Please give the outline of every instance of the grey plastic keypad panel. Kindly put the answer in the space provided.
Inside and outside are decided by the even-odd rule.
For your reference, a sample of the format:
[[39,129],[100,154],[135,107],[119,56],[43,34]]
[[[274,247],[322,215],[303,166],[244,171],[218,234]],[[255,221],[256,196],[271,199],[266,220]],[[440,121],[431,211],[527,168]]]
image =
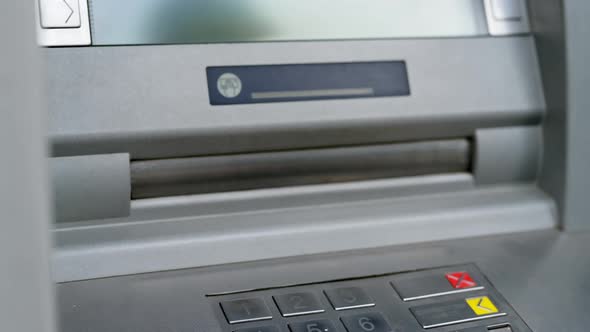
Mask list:
[[[404,332],[417,331],[440,332],[470,332],[501,331],[528,332],[532,331],[474,264],[410,271],[396,272],[390,274],[345,280],[338,280],[302,285],[287,285],[283,287],[228,293],[208,296],[223,330],[229,332],[384,332]],[[227,315],[224,308],[233,301],[242,301],[246,299],[258,299],[268,308],[270,318],[266,317],[262,320],[237,320]]]

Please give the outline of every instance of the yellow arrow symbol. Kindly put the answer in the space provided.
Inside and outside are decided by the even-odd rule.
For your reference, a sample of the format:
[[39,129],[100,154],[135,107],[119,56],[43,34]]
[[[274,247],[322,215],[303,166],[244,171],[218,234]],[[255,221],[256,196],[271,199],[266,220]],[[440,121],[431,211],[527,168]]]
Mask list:
[[482,296],[484,297],[480,297],[470,298],[466,299],[466,302],[477,316],[492,314],[498,312],[497,308],[491,300],[486,296]]

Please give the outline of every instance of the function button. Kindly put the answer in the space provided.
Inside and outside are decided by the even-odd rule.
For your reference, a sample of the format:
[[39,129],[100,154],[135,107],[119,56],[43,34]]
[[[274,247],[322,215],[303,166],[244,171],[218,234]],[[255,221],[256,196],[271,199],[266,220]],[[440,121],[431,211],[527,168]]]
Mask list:
[[392,281],[392,285],[404,301],[409,301],[427,298],[447,295],[484,289],[479,280],[481,280],[478,276],[470,272],[462,271],[449,271],[437,270],[435,271],[425,271],[402,274],[395,276]]
[[410,308],[411,311],[421,325],[425,329],[445,326],[484,319],[495,317],[504,316],[507,314],[499,311],[490,297],[486,296],[475,297],[443,303],[431,304]]
[[300,292],[298,293],[292,293],[275,296],[273,297],[281,313],[285,317],[289,317],[309,314],[320,313],[325,311],[317,297],[313,293],[305,292]]
[[232,331],[234,332],[280,332],[279,328],[275,326],[263,326],[259,327],[257,327],[245,328]]
[[248,298],[244,299],[225,301],[220,303],[223,311],[228,322],[232,324],[248,322],[273,319],[270,311],[263,300],[259,298]]
[[468,272],[455,272],[447,273],[445,276],[453,288],[458,289],[463,289],[476,287],[477,283],[473,280]]
[[491,0],[492,10],[494,18],[498,20],[520,20],[522,16],[521,1],[519,0]]
[[79,28],[81,25],[79,0],[39,0],[40,18],[42,28]]
[[490,298],[486,296],[476,297],[466,299],[466,302],[476,315],[480,316],[489,314],[498,313],[499,311]]
[[325,293],[333,307],[336,311],[343,310],[352,309],[375,306],[375,303],[371,297],[362,289],[358,287],[343,287],[334,289],[326,290]]
[[314,321],[309,321],[294,323],[290,324],[289,327],[291,332],[337,332],[336,328],[332,322],[328,320],[312,320]]
[[371,313],[359,314],[354,316],[342,317],[341,319],[346,328],[348,332],[393,332],[386,320],[380,313],[373,312]]

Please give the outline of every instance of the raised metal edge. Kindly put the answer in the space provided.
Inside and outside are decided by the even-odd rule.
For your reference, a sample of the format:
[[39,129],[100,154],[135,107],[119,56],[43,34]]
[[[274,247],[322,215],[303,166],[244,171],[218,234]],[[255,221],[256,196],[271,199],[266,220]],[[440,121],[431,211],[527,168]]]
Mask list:
[[325,312],[325,310],[323,309],[317,309],[319,310],[314,310],[301,312],[291,313],[282,313],[282,316],[285,317],[290,317],[301,316],[305,315],[316,314]]
[[322,294],[327,298],[329,302],[336,311],[341,311],[355,309],[365,308],[369,307],[373,307],[376,305],[373,299],[371,298],[370,297],[371,302],[357,305],[345,306],[339,306],[335,305],[330,297],[326,291],[325,289]]
[[80,20],[81,24],[79,28],[56,28],[46,29],[42,28],[40,17],[39,1],[35,0],[35,19],[37,35],[37,41],[40,46],[82,46],[91,44],[91,37],[89,13],[87,0],[79,0]]
[[508,314],[504,313],[498,313],[496,314],[492,314],[484,316],[480,316],[476,317],[453,321],[435,324],[429,325],[423,325],[423,329],[427,329],[446,326],[476,321],[492,318],[505,316]]
[[229,324],[236,324],[250,322],[261,321],[266,320],[270,320],[274,317],[270,316],[262,316],[264,317],[259,317],[246,319],[232,320],[228,320]]
[[[190,210],[177,211],[176,215],[155,214],[150,218],[137,216],[139,222],[74,224],[54,231],[57,245],[53,257],[54,281],[61,282],[129,274],[232,263],[243,261],[246,253],[249,261],[293,256],[300,251],[298,245],[303,239],[315,245],[307,249],[306,254],[312,254],[450,239],[555,228],[555,205],[539,188],[529,185],[496,186],[441,194],[371,200],[272,210],[272,203],[263,211],[251,211],[239,213],[213,213],[207,216],[190,216]],[[171,209],[178,200],[163,200]],[[321,246],[313,239],[331,239]],[[294,228],[307,230],[305,232],[291,232]],[[193,255],[204,250],[208,255]],[[319,220],[332,222],[319,225]],[[181,208],[176,204],[175,211]],[[268,225],[272,225],[270,233]]]
[[355,305],[351,306],[335,307],[334,309],[337,311],[341,311],[355,309],[365,308],[369,307],[373,307],[377,304],[373,303],[367,303],[365,304]]
[[492,0],[484,0],[484,5],[489,34],[493,36],[502,36],[524,34],[530,33],[530,27],[527,8],[526,4],[526,0],[512,0],[519,2],[523,14],[520,19],[508,19],[504,20],[498,19],[494,16],[492,4]]
[[[406,302],[423,299],[437,297],[448,295],[463,293],[480,290],[483,290],[484,288],[483,286],[479,286],[477,287],[476,287],[465,289],[456,290],[445,292],[436,293],[423,295],[412,297],[403,298],[403,301]],[[392,286],[393,286],[395,290],[395,287],[392,282]]]

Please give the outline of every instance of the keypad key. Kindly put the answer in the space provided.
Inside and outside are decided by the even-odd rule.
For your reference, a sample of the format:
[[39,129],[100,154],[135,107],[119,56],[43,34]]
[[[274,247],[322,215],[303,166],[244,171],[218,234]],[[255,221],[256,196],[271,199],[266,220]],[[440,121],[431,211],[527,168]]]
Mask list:
[[290,331],[293,332],[337,332],[335,325],[331,321],[327,320],[314,320],[312,321],[301,322],[289,324]]
[[259,327],[243,328],[241,329],[235,330],[232,332],[280,332],[279,328],[275,326],[263,326]]
[[335,310],[339,311],[342,310],[362,308],[375,306],[374,300],[362,289],[358,287],[343,287],[334,289],[326,290],[325,293]]
[[305,292],[298,292],[275,296],[273,297],[281,313],[284,317],[288,317],[311,314],[317,313],[321,313],[325,311],[319,300],[313,293]]
[[479,274],[463,270],[448,270],[439,269],[433,270],[405,273],[394,276],[392,282],[393,287],[405,302],[434,297],[447,296],[447,295],[470,292],[484,289],[481,283],[482,278]]
[[455,300],[441,303],[429,304],[410,308],[410,310],[424,329],[440,327],[491,318],[503,316],[507,315],[496,306],[496,301],[489,296],[477,296],[470,298]]
[[272,315],[263,299],[257,298],[249,298],[245,299],[242,299],[226,301],[220,303],[221,306],[227,320],[231,324],[248,322],[272,319]]
[[348,332],[393,332],[393,331],[383,316],[379,313],[375,312],[370,312],[372,313],[361,314],[353,316],[343,317],[341,319]]
[[342,317],[341,319],[346,328],[348,332],[393,332],[392,328],[391,328],[386,320],[380,313],[372,312],[373,313],[360,314],[346,317]]

